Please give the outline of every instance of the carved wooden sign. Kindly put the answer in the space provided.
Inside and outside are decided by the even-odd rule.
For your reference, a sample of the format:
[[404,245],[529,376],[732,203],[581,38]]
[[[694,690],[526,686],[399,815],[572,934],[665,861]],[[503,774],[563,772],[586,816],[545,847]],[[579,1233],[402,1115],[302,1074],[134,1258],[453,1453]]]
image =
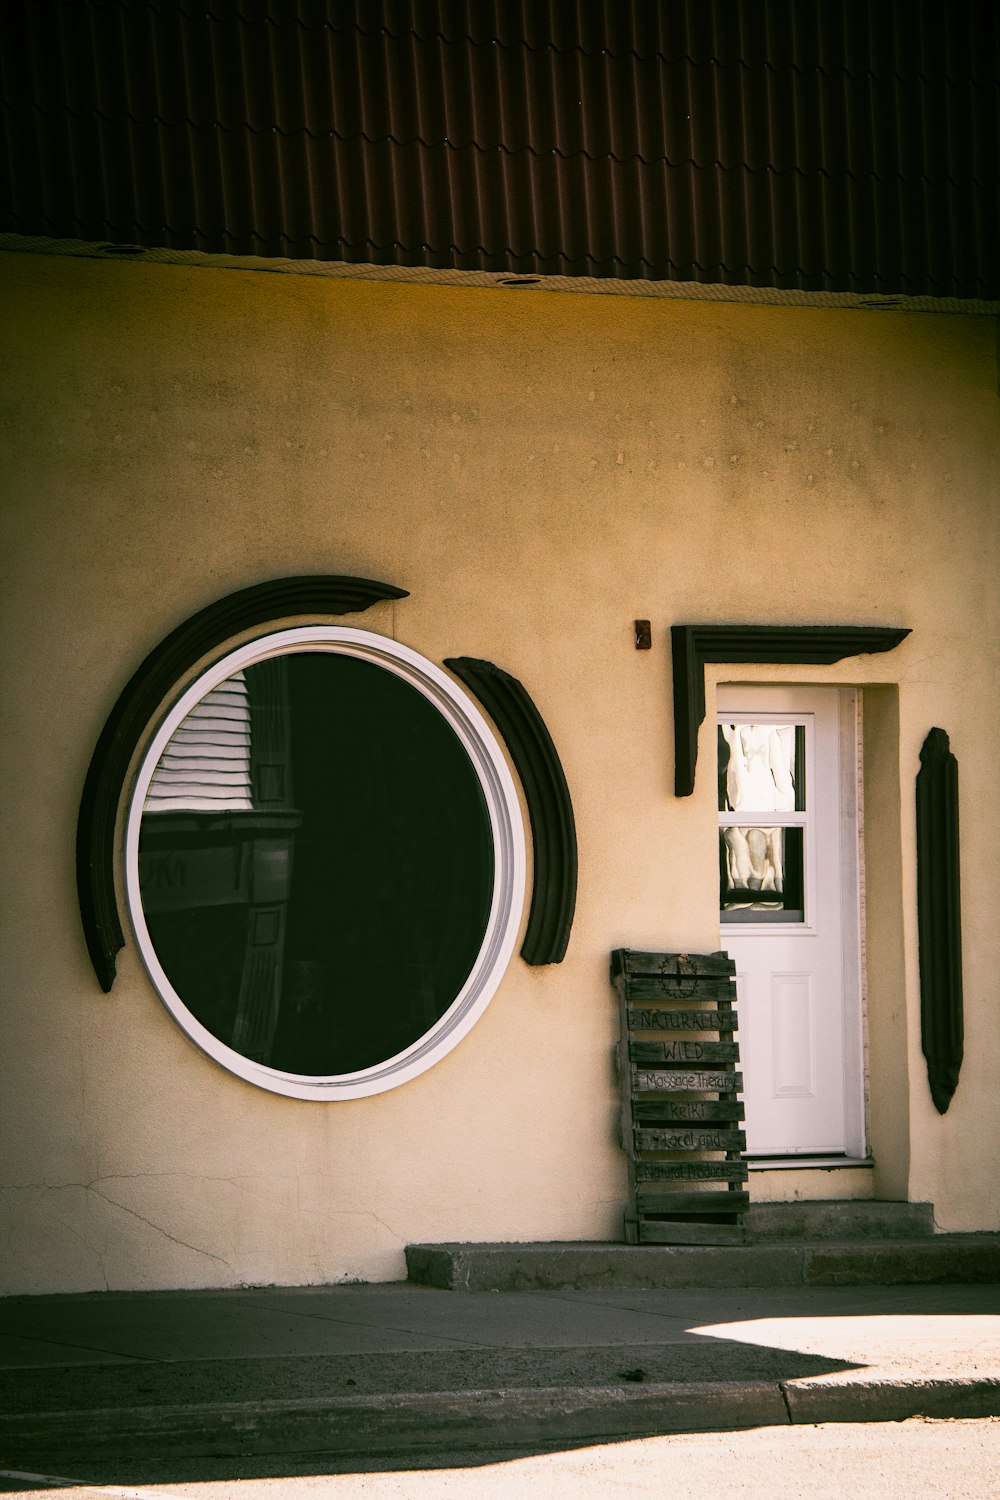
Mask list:
[[734,964],[724,953],[694,955],[616,950],[612,956],[612,979],[619,997],[621,1018],[622,1143],[629,1159],[630,1202],[625,1221],[625,1238],[628,1243],[742,1243],[741,1216],[748,1205],[744,1151],[742,1080],[737,1065]]
[[[645,1123],[680,1122],[714,1123],[721,1121],[738,1121],[743,1119],[743,1103],[734,1097],[705,1100],[680,1099],[665,1096],[661,1093],[657,1097],[632,1095],[632,1116],[635,1124]],[[733,1083],[741,1083],[740,1075],[735,1075]]]
[[[631,1061],[635,1064],[667,1064],[674,1066],[697,1064],[714,1067],[719,1064],[735,1062],[740,1054],[735,1043],[705,1041],[701,1039],[678,1039],[650,1042],[635,1042],[631,1050]],[[717,1084],[709,1084],[704,1087],[717,1088]]]
[[742,1163],[707,1161],[692,1162],[656,1161],[636,1161],[636,1181],[679,1181],[722,1180],[740,1182],[746,1180],[746,1168]]
[[645,1008],[632,1008],[630,1012],[631,1024],[635,1029],[680,1031],[689,1032],[706,1030],[715,1032],[718,1026],[718,1013],[714,1010],[699,1010],[685,1009],[673,1010],[662,1008],[643,1007]]
[[677,1152],[684,1151],[736,1151],[745,1148],[745,1135],[742,1131],[719,1128],[713,1129],[659,1129],[647,1130],[637,1129],[634,1134],[636,1150]]
[[707,1072],[675,1072],[645,1069],[633,1071],[633,1092],[728,1092],[742,1087],[742,1075]]

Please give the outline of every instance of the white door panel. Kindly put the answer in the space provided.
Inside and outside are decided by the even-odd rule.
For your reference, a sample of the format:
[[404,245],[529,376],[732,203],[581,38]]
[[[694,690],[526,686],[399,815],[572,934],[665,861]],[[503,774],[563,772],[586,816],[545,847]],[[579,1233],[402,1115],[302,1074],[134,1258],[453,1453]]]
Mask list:
[[771,1047],[773,1063],[772,1087],[776,1098],[788,1099],[792,1098],[815,1099],[817,1090],[814,1003],[814,975],[810,972],[792,974],[772,973],[770,998],[772,1026]]
[[860,1119],[860,1059],[848,1043],[859,1029],[851,1009],[859,1003],[850,956],[845,963],[845,929],[853,935],[856,924],[844,921],[844,904],[850,897],[841,803],[841,702],[839,689],[744,688],[719,688],[720,757],[720,864],[722,946],[736,962],[742,1072],[745,1082],[747,1149],[750,1156],[842,1155],[859,1151],[851,1123]]

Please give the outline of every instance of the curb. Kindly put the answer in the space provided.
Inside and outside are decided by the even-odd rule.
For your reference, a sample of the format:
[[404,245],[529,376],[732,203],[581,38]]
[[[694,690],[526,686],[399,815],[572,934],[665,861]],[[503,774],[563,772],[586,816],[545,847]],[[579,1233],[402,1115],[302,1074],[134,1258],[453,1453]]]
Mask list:
[[856,1381],[812,1385],[807,1379],[782,1382],[791,1424],[833,1422],[897,1421],[916,1416],[962,1418],[1000,1416],[1000,1378],[955,1378],[942,1380]]
[[688,1432],[737,1430],[746,1427],[843,1422],[895,1421],[915,1416],[982,1417],[1000,1415],[1000,1378],[812,1384],[808,1381],[724,1383],[650,1384],[640,1388],[570,1387],[397,1394],[247,1403],[225,1403],[47,1413],[0,1417],[0,1464],[13,1468],[57,1460],[214,1457],[313,1452],[374,1455],[417,1450],[449,1450],[463,1447],[510,1448]]

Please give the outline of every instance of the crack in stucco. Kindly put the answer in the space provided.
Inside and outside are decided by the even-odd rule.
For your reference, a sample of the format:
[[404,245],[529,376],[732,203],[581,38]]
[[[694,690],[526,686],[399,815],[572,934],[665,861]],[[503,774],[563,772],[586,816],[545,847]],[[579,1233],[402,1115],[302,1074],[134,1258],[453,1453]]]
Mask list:
[[303,1196],[303,1179],[314,1180],[318,1174],[312,1172],[296,1173],[296,1209],[299,1214],[314,1214],[321,1212],[331,1217],[364,1217],[372,1220],[382,1226],[398,1245],[405,1243],[405,1236],[371,1209],[352,1209],[325,1208],[321,1205],[315,1205],[309,1201],[308,1186]]
[[92,1184],[86,1184],[87,1190],[104,1201],[137,1219],[160,1234],[169,1241],[202,1256],[213,1260],[224,1266],[231,1276],[235,1275],[232,1265],[223,1257],[182,1240],[134,1209],[117,1201]]
[[[87,1194],[145,1225],[168,1242],[223,1266],[231,1279],[239,1279],[232,1260],[182,1238],[137,1209],[116,1198],[109,1190],[112,1185],[120,1183],[178,1179],[186,1181],[198,1180],[213,1184],[227,1184],[256,1198],[263,1196],[253,1191],[252,1181],[242,1176],[231,1177],[194,1173],[162,1172],[133,1172],[94,1177],[88,1181],[74,1181],[9,1184],[0,1186],[0,1194],[6,1195],[12,1210],[15,1202],[74,1192]],[[87,1251],[92,1258],[105,1288],[110,1286],[106,1262],[106,1248],[94,1243],[61,1213],[55,1212],[54,1216],[61,1227],[70,1233]],[[397,1228],[370,1209],[330,1209],[329,1216],[337,1219],[364,1218],[384,1229],[395,1246],[402,1246],[406,1240]],[[5,1250],[9,1249],[24,1221],[26,1210],[20,1214],[12,1212],[8,1231],[1,1242]],[[297,1213],[303,1216],[316,1212],[303,1198],[301,1173],[286,1175],[296,1181]],[[349,1272],[345,1279],[354,1280]]]
[[370,1219],[384,1227],[398,1244],[404,1244],[404,1237],[395,1228],[373,1211],[369,1209],[349,1210],[335,1210],[331,1211],[332,1215],[338,1218],[355,1217],[353,1218],[364,1217]]
[[[101,1188],[100,1183],[174,1177],[186,1175],[174,1173],[133,1173],[81,1182],[13,1184],[4,1186],[0,1191],[12,1196],[33,1193],[40,1197],[72,1191],[88,1193],[146,1225],[167,1240],[198,1255],[208,1258],[224,1266],[231,1276],[235,1275],[233,1267],[225,1258],[170,1233],[167,1229],[128,1205],[117,1200]],[[95,1256],[105,1287],[109,1285],[102,1251],[77,1230],[68,1220],[60,1215],[57,1221]],[[5,1242],[8,1246],[20,1224],[15,1221]],[[220,1181],[218,1178],[205,1177],[206,1181]]]
[[5,1259],[20,1225],[20,1220],[13,1211],[13,1205],[11,1205],[11,1210],[7,1230],[0,1244],[0,1257]]
[[367,1211],[368,1216],[384,1227],[391,1236],[401,1245],[404,1241],[404,1237],[390,1224],[372,1211]]
[[96,1262],[97,1268],[104,1282],[104,1289],[109,1291],[110,1285],[106,1270],[103,1251],[91,1242],[64,1218],[60,1218],[59,1222],[61,1226],[76,1238],[89,1252]]

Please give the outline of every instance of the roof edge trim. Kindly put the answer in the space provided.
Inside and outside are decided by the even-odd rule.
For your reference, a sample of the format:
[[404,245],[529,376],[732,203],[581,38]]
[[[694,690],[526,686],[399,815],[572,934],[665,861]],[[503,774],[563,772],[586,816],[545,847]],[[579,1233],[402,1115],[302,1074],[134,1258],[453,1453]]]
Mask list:
[[802,290],[677,280],[629,280],[606,277],[570,277],[539,273],[489,272],[337,261],[302,260],[214,253],[0,233],[0,251],[208,269],[343,279],[521,291],[788,306],[834,310],[891,311],[1000,316],[1000,299],[953,298],[885,293],[817,292]]

